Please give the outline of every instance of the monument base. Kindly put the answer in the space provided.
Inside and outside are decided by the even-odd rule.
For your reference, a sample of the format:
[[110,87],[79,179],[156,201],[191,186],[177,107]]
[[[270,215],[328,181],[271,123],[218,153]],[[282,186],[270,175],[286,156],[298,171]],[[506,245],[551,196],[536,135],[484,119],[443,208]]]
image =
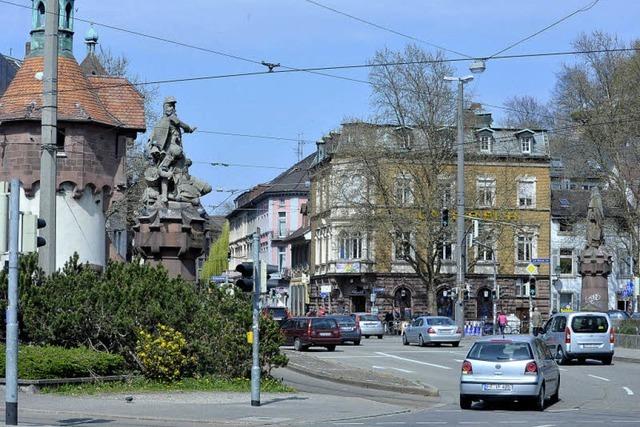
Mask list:
[[608,276],[611,272],[612,261],[611,256],[601,248],[595,249],[591,248],[587,248],[580,258],[580,273],[582,277],[581,298],[580,311],[594,311],[605,312],[609,309],[608,296]]
[[134,228],[134,247],[137,253],[141,255],[145,261],[154,265],[161,264],[167,269],[171,277],[181,276],[184,280],[196,281],[196,259],[202,255],[204,249],[205,225],[206,221],[198,210],[191,203],[169,202],[167,207],[161,207],[143,212],[138,218],[138,222]]

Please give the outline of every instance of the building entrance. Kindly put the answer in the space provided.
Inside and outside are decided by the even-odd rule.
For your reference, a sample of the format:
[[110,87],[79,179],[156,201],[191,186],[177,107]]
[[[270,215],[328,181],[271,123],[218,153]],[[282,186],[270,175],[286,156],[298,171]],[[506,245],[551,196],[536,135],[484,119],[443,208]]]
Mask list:
[[365,312],[366,310],[366,300],[365,296],[351,296],[352,310],[352,312]]

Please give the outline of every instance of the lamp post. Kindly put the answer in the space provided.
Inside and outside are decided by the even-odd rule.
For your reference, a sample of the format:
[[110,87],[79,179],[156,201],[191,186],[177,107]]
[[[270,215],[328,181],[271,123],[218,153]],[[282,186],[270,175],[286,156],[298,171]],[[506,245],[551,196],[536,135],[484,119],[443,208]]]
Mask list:
[[464,123],[463,96],[464,84],[473,80],[473,76],[469,75],[464,77],[444,77],[446,81],[458,81],[457,110],[457,214],[456,257],[457,277],[456,281],[457,295],[457,299],[455,307],[455,317],[457,326],[464,332],[464,290],[466,257],[464,218]]

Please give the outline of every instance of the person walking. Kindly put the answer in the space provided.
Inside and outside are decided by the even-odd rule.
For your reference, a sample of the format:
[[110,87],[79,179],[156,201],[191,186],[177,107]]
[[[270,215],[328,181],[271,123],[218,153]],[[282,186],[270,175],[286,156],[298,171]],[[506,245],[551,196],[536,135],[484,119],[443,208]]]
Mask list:
[[533,310],[531,317],[532,325],[532,332],[534,336],[537,336],[539,332],[542,325],[542,317],[540,312],[539,312],[537,307],[534,307]]
[[497,322],[500,330],[500,334],[504,335],[504,330],[507,324],[507,317],[503,311],[500,311],[499,316],[498,314]]

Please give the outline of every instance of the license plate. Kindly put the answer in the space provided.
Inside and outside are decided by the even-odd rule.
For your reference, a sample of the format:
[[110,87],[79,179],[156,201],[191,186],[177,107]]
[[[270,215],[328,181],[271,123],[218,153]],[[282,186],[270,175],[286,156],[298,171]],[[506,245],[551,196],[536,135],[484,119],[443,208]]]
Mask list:
[[512,391],[512,385],[510,384],[483,384],[483,390],[486,391]]
[[319,335],[322,336],[330,336],[333,335],[329,332],[320,332]]
[[444,334],[449,334],[453,333],[453,330],[440,330],[439,333]]
[[600,346],[599,344],[583,344],[583,348],[596,348]]

